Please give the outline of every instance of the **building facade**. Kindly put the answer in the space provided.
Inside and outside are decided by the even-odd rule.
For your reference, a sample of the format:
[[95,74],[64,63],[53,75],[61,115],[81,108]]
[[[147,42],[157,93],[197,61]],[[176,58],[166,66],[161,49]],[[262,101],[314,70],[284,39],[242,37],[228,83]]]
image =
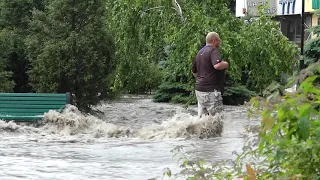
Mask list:
[[[283,34],[288,37],[289,40],[295,42],[300,48],[301,38],[301,20],[302,4],[302,0],[236,0],[236,16],[239,17],[245,16],[247,13],[254,16],[258,16],[258,5],[263,4],[267,4],[268,8],[264,13],[267,15],[273,15],[275,20],[280,21],[279,25]],[[307,29],[318,24],[319,19],[317,15],[312,13],[317,9],[319,9],[320,4],[320,0],[305,0],[305,29]],[[304,39],[306,40],[312,38],[312,34],[306,31]]]

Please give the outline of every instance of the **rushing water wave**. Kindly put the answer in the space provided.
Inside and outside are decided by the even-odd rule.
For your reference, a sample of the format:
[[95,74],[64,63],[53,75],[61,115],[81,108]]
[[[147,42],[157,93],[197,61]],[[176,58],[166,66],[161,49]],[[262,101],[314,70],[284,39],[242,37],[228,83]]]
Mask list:
[[69,105],[63,112],[59,112],[52,110],[44,114],[44,118],[40,127],[29,127],[18,125],[13,122],[6,123],[2,122],[0,128],[12,131],[32,133],[36,133],[40,132],[43,133],[70,136],[84,134],[88,134],[95,138],[105,137],[109,138],[113,137],[120,138],[132,137],[130,138],[153,139],[178,138],[194,137],[203,138],[209,138],[221,136],[223,125],[223,113],[218,114],[213,117],[211,116],[206,116],[199,118],[188,113],[183,113],[181,112],[176,114],[172,117],[160,123],[138,129],[133,129],[128,126],[118,126],[112,123],[107,122],[94,116],[81,113],[75,106]]
[[[133,180],[148,179],[162,174],[162,170],[167,167],[177,171],[179,167],[169,151],[179,145],[183,145],[189,150],[210,161],[233,159],[232,151],[241,151],[245,134],[245,128],[250,122],[245,118],[246,108],[242,107],[226,107],[225,112],[214,117],[197,118],[195,106],[186,110],[178,105],[163,103],[155,103],[149,98],[135,98],[127,97],[119,101],[102,103],[94,108],[99,111],[104,113],[98,117],[82,113],[75,106],[70,106],[62,113],[51,111],[45,114],[44,119],[40,124],[29,124],[0,121],[0,165],[0,178],[6,180],[34,179],[38,180],[49,179],[112,179],[117,180],[128,179]],[[222,129],[222,122],[224,127],[220,138],[219,134]]]

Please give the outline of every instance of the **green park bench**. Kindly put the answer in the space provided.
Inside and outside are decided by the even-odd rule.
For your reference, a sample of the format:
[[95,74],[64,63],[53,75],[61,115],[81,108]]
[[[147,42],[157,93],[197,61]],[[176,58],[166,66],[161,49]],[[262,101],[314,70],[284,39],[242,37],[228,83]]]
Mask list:
[[68,103],[69,105],[71,101],[71,93],[60,94],[38,93],[0,93],[0,120],[11,121],[33,121],[40,120],[44,117],[44,113],[48,112],[50,110],[62,111]]

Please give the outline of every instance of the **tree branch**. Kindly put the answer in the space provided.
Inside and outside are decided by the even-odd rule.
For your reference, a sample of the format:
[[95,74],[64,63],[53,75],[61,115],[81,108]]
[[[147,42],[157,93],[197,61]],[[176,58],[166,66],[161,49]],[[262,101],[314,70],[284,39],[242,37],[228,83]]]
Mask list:
[[145,12],[156,9],[165,8],[165,6],[157,6],[159,7],[154,7],[144,10],[144,12]]
[[182,23],[186,22],[185,21],[184,16],[183,18],[183,13],[181,7],[177,1],[178,0],[172,0],[172,3],[175,8],[175,9],[178,13],[180,16]]

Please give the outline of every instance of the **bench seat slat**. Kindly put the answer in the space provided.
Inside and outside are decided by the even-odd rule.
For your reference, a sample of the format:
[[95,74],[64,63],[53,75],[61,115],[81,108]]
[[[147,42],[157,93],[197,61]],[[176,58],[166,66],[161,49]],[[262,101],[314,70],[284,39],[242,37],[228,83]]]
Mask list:
[[47,100],[54,101],[66,101],[66,96],[64,97],[4,97],[0,95],[0,101],[49,101]]
[[0,116],[4,117],[15,116],[43,116],[45,112],[20,112],[10,113],[0,112]]
[[49,101],[47,98],[47,101],[0,101],[0,105],[5,105],[9,106],[21,104],[19,105],[65,105],[65,100],[63,101]]
[[66,94],[58,94],[42,93],[0,93],[0,97],[66,97]]
[[51,110],[55,110],[58,111],[61,109],[52,109],[48,108],[36,109],[29,109],[23,108],[19,109],[21,108],[17,109],[13,108],[9,109],[10,108],[3,109],[5,108],[0,108],[0,114],[5,114],[18,113],[29,112],[40,113],[47,112]]
[[25,121],[29,121],[40,120],[44,118],[40,116],[39,116],[0,116],[0,120],[12,120]]
[[25,105],[17,104],[13,104],[9,106],[4,104],[0,104],[0,108],[5,109],[14,109],[12,108],[19,109],[60,109],[65,108],[65,105]]

